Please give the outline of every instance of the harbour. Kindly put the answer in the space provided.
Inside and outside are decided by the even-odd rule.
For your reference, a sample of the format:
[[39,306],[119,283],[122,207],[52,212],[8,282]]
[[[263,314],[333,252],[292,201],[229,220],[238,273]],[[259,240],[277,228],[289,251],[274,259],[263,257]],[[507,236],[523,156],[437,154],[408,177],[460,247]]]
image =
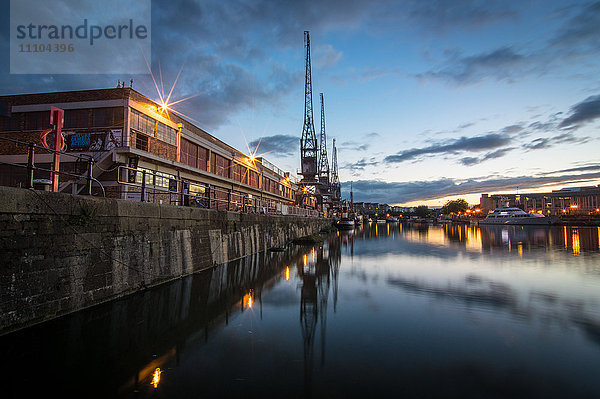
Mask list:
[[34,397],[142,399],[213,398],[475,398],[577,399],[600,398],[600,165],[596,145],[600,137],[599,51],[600,2],[394,2],[249,2],[140,0],[124,2],[9,0],[3,3],[5,50],[0,95],[0,345],[2,399]]
[[599,227],[543,226],[493,226],[380,224],[368,221],[352,230],[339,230],[315,245],[290,245],[280,251],[265,251],[145,291],[0,338],[5,368],[3,385],[8,397],[32,396],[51,390],[64,397],[229,397],[237,395],[291,397],[383,397],[399,395],[433,397],[484,397],[501,394],[507,397],[596,397],[600,392],[596,371],[600,365],[600,261]]

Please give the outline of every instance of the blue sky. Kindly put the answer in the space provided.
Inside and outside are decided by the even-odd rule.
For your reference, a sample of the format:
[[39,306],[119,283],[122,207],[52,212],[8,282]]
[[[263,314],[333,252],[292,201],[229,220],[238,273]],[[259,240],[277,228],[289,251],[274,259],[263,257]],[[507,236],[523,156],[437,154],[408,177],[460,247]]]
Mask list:
[[[175,106],[207,131],[241,150],[261,143],[257,152],[281,168],[295,172],[299,167],[299,139],[302,131],[304,106],[304,30],[311,31],[313,100],[316,133],[320,128],[319,92],[324,92],[329,153],[333,137],[336,141],[343,196],[347,196],[351,180],[356,201],[436,205],[460,197],[476,204],[481,193],[543,191],[564,187],[600,184],[600,162],[597,149],[600,136],[600,3],[583,1],[338,1],[152,1],[152,70],[169,88],[181,69],[173,98],[195,97]],[[10,75],[7,60],[0,65],[0,84],[3,93],[13,93],[115,87],[116,81],[134,79],[134,88],[152,98],[159,99],[150,75]],[[8,13],[3,11],[0,51],[8,55]]]

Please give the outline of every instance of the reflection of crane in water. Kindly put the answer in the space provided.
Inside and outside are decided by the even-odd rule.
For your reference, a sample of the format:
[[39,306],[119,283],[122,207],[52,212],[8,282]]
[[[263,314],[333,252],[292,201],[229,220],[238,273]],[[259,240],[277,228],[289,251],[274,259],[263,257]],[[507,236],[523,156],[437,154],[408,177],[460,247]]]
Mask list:
[[[308,254],[304,254],[299,274],[302,279],[300,314],[300,318],[304,347],[304,364],[305,386],[306,394],[309,395],[312,381],[313,349],[317,320],[319,311],[317,306],[316,267],[313,259],[308,260]],[[311,254],[314,257],[314,247]]]
[[331,280],[334,284],[334,309],[337,303],[337,278],[340,260],[339,241],[337,241],[337,250],[327,245],[313,248],[311,252],[305,255],[299,269],[299,275],[302,279],[300,314],[300,318],[304,347],[304,358],[305,392],[308,397],[311,393],[313,368],[313,352],[318,320],[320,321],[321,345],[321,365],[324,365],[325,357],[326,329],[328,299]]

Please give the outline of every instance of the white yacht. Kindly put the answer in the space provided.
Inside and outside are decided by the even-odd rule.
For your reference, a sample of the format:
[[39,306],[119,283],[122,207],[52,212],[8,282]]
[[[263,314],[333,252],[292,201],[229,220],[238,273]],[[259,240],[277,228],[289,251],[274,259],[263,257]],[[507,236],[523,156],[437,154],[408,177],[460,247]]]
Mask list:
[[541,214],[535,213],[528,213],[517,207],[502,206],[489,213],[487,217],[479,222],[480,225],[550,225],[556,222],[555,218],[547,217]]

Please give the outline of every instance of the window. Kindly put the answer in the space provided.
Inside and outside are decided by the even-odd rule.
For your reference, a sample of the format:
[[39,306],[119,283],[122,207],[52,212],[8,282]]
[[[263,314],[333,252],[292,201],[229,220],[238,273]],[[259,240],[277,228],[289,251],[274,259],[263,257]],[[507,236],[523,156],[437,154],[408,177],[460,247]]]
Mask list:
[[175,180],[176,177],[173,175],[156,171],[158,172],[154,172],[155,174],[155,186],[168,189],[169,187],[169,181],[171,180]]
[[234,164],[231,169],[232,170],[232,174],[231,178],[236,181],[238,182],[245,183],[247,182],[246,175],[246,168],[243,166],[239,164]]
[[176,130],[162,123],[158,122],[157,125],[157,138],[170,144],[175,145],[176,143]]
[[212,153],[211,158],[211,172],[217,175],[224,177],[229,177],[229,172],[230,160],[218,154]]
[[134,109],[131,109],[130,116],[130,127],[149,136],[154,137],[155,135],[155,129],[156,121],[152,118]]
[[39,112],[28,112],[24,114],[24,130],[43,130],[49,127],[50,121],[50,111],[41,111]]
[[197,167],[202,170],[207,171],[208,169],[208,156],[209,152],[206,148],[199,146],[198,149],[198,158]]
[[12,113],[10,117],[0,116],[0,131],[21,131],[21,120],[24,113]]
[[198,146],[186,139],[182,139],[181,142],[180,157],[180,161],[185,164],[194,167],[198,167]]
[[68,110],[65,110],[64,117],[64,128],[88,128],[90,119],[89,117],[90,109],[72,109]]
[[123,125],[123,108],[119,107],[113,107],[111,108],[98,108],[92,109],[92,127],[118,127]]
[[148,136],[138,133],[136,136],[135,148],[145,151],[148,151]]
[[130,127],[135,130],[168,143],[172,145],[176,145],[176,130],[134,109],[130,109]]
[[254,187],[258,188],[258,175],[255,171],[249,170],[248,171],[248,184]]

